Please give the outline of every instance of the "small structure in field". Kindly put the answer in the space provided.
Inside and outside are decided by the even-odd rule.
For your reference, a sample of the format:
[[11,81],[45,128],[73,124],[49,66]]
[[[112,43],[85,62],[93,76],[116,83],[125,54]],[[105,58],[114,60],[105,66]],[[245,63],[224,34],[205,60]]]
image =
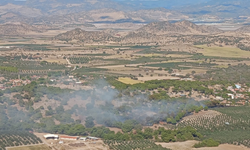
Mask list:
[[63,140],[78,140],[79,138],[79,136],[60,136],[60,139]]
[[89,136],[85,139],[89,139],[93,141],[99,140],[99,138]]
[[87,137],[82,137],[78,140],[86,141]]
[[45,137],[43,138],[48,139],[52,139],[56,140],[60,137],[58,135],[52,134],[48,134],[43,136]]

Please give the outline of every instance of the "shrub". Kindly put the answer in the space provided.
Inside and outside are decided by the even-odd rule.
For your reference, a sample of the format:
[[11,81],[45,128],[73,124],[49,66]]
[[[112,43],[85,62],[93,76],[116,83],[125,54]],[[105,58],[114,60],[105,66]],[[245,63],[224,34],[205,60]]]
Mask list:
[[211,139],[203,140],[203,141],[198,143],[194,145],[195,148],[206,147],[217,147],[221,144],[219,142],[214,140],[210,138]]

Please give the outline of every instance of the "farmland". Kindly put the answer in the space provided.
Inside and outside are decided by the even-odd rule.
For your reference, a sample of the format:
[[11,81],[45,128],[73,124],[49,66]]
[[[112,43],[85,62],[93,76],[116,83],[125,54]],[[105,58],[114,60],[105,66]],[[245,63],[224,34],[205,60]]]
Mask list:
[[15,131],[17,132],[9,131],[3,131],[1,132],[0,141],[0,146],[2,150],[4,150],[6,146],[7,147],[20,146],[34,144],[38,144],[43,142],[39,139],[39,138],[32,134],[28,132],[23,132]]
[[[19,150],[29,149],[31,150],[48,149],[47,145],[53,149],[82,149],[145,150],[163,150],[183,148],[193,149],[194,144],[201,143],[198,147],[207,146],[206,141],[212,141],[211,145],[216,146],[220,143],[218,149],[227,147],[234,148],[240,145],[250,147],[249,135],[250,127],[249,105],[250,89],[249,76],[250,52],[241,50],[235,44],[230,46],[207,43],[202,41],[206,36],[172,35],[168,37],[168,41],[162,42],[160,37],[159,42],[141,42],[137,39],[126,43],[127,37],[116,38],[117,41],[83,40],[70,40],[74,35],[62,41],[56,38],[59,31],[49,31],[46,36],[37,35],[31,38],[17,37],[2,41],[0,52],[0,109],[0,128],[9,132],[0,134],[0,148],[13,147],[8,149]],[[48,133],[83,137],[92,136],[102,139],[96,142],[90,141],[66,141],[62,144],[43,139],[43,135]],[[46,145],[39,145],[43,142],[30,132],[36,132]],[[13,133],[8,130],[13,129],[26,133]],[[207,45],[196,45],[198,43]],[[214,39],[218,37],[208,37]]]
[[7,150],[50,150],[50,148],[48,146],[44,145],[37,145],[35,146],[24,146],[12,148],[8,148]]
[[152,141],[147,140],[143,141],[143,140],[141,141],[131,141],[127,142],[111,141],[105,141],[105,145],[106,143],[110,148],[112,150],[120,150],[124,149],[139,150],[171,150],[169,149],[161,147],[163,146],[157,145]]
[[208,138],[213,138],[220,141],[222,143],[227,143],[237,145],[243,145],[249,147],[250,147],[249,135],[247,134],[249,130],[249,118],[248,111],[249,113],[249,108],[248,106],[244,106],[242,107],[220,108],[216,108],[215,110],[222,113],[214,116],[205,116],[207,115],[194,117],[193,118],[185,120],[185,118],[180,124],[179,122],[178,126],[191,126],[195,128],[204,135]]
[[121,77],[117,80],[119,81],[126,84],[133,84],[142,83],[140,81],[131,79],[132,78],[123,78]]
[[203,45],[199,46],[195,46],[204,50],[200,52],[202,53],[206,56],[225,57],[229,57],[240,58],[246,58],[250,56],[250,52],[242,50],[238,48],[230,47],[209,47]]

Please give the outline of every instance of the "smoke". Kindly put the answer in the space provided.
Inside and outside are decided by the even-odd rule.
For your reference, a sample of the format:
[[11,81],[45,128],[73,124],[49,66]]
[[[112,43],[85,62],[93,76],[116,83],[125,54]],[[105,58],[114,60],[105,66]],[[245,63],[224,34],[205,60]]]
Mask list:
[[[175,118],[178,113],[183,112],[187,115],[194,110],[192,106],[202,106],[202,103],[190,99],[182,98],[172,98],[160,100],[158,101],[149,99],[150,92],[132,91],[128,89],[123,91],[119,91],[111,86],[104,80],[97,80],[90,88],[83,90],[74,90],[64,89],[48,86],[42,86],[34,83],[21,87],[10,89],[13,91],[12,95],[17,94],[15,102],[11,99],[11,91],[9,92],[5,91],[5,96],[0,97],[1,108],[0,115],[1,122],[0,125],[0,129],[11,129],[14,124],[17,127],[25,130],[34,128],[39,130],[50,131],[56,123],[60,122],[62,124],[74,123],[77,120],[85,121],[88,116],[93,117],[96,124],[111,127],[121,127],[121,123],[131,119],[135,124],[148,125],[150,126],[161,121],[166,121],[166,118]],[[24,91],[30,95],[33,95],[34,99],[29,96],[22,96]]]
[[[160,121],[166,120],[166,117],[174,117],[180,112],[187,111],[194,106],[202,106],[202,103],[195,101],[192,99],[181,98],[177,99],[171,99],[156,101],[148,100],[149,93],[142,92],[136,91],[130,91],[126,90],[121,92],[111,87],[105,80],[99,80],[93,85],[93,89],[85,91],[84,90],[80,91],[74,93],[76,97],[80,97],[82,103],[86,103],[85,108],[81,107],[76,107],[74,111],[77,116],[83,120],[88,116],[91,116],[95,119],[96,123],[108,126],[112,126],[114,124],[118,122],[123,122],[127,120],[134,120],[143,125],[151,125]],[[77,105],[80,106],[81,104]]]

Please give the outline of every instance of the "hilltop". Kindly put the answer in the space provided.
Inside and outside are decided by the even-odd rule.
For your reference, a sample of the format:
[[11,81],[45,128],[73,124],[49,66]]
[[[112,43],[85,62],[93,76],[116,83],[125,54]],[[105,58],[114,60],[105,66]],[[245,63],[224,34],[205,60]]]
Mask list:
[[114,41],[118,38],[113,37],[111,34],[108,34],[112,32],[110,31],[86,31],[79,28],[72,30],[65,33],[64,33],[57,35],[54,39],[65,41],[69,41],[76,40],[88,43],[89,42],[94,42],[103,41],[101,42],[108,41]]
[[[203,35],[203,36],[210,35],[215,35],[219,33],[220,33],[224,32],[212,26],[209,26],[197,25],[189,21],[182,21],[174,23],[166,22],[168,21],[165,21],[161,22],[156,22],[150,23],[134,31],[129,32],[127,35],[122,36],[119,38],[115,37],[118,33],[118,32],[112,29],[105,30],[101,31],[86,31],[79,28],[60,34],[53,38],[56,40],[69,41],[77,40],[85,43],[94,42],[120,42],[125,43],[123,42],[133,43],[136,41],[137,43],[152,42],[163,42],[171,41],[184,42],[184,41],[177,38],[179,36],[188,36]],[[190,37],[190,38],[187,37],[186,42],[190,43],[195,42],[194,38]]]

